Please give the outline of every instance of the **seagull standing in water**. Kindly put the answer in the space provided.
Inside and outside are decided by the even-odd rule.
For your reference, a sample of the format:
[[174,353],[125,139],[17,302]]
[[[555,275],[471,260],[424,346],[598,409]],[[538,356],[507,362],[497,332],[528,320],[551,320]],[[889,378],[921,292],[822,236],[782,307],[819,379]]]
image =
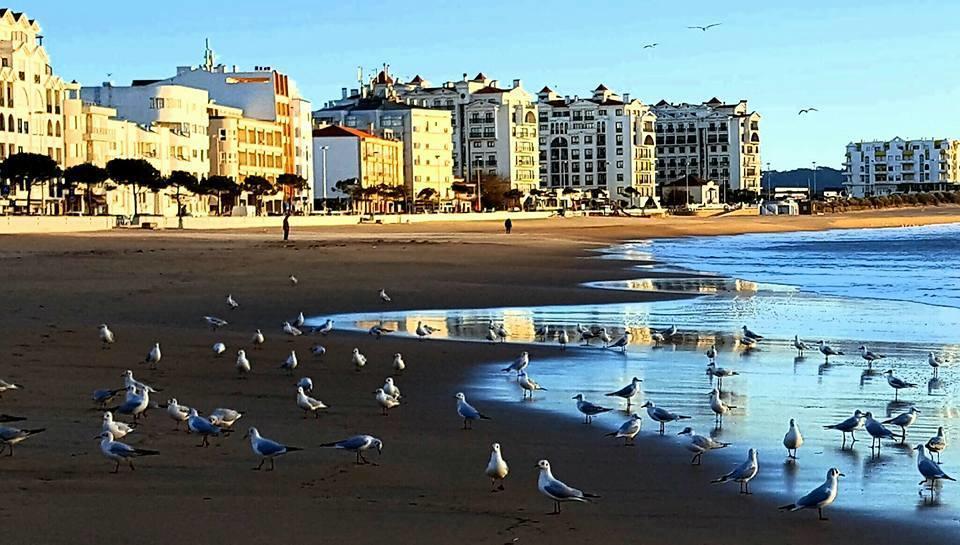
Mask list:
[[496,331],[496,335],[500,342],[504,342],[507,338],[509,334],[505,328],[504,324],[498,324]]
[[792,461],[797,460],[796,452],[803,444],[804,440],[799,429],[796,424],[794,419],[792,417],[789,422],[789,429],[783,439],[783,444],[788,453],[788,459]]
[[752,448],[748,450],[747,460],[735,468],[730,472],[710,482],[716,484],[720,484],[728,482],[738,482],[740,485],[740,493],[750,495],[749,488],[749,482],[757,475],[759,468],[756,450]]
[[901,444],[904,443],[907,435],[906,428],[912,425],[916,420],[920,412],[916,407],[912,407],[907,411],[902,413],[893,418],[883,421],[882,424],[891,424],[900,427],[902,431],[901,438]]
[[866,420],[865,427],[868,433],[872,436],[871,450],[876,449],[878,456],[881,446],[882,439],[896,439],[896,435],[882,424],[873,418],[873,414],[871,412],[867,412],[865,416]]
[[494,343],[498,341],[497,331],[494,325],[491,323],[488,328],[488,330],[485,338],[489,341]]
[[930,459],[924,452],[924,446],[919,444],[913,449],[917,451],[917,464],[918,470],[925,479],[917,483],[921,485],[929,483],[929,488],[931,495],[931,499],[936,493],[936,481],[941,480],[957,481],[955,479],[944,472],[939,464]]
[[626,330],[623,335],[614,342],[612,344],[608,344],[606,348],[611,349],[615,349],[619,348],[621,352],[625,352],[627,346],[628,346],[631,334],[630,330]]
[[707,373],[712,377],[717,377],[717,387],[718,391],[722,391],[722,380],[725,378],[739,375],[740,374],[736,371],[716,366],[714,362],[710,362],[707,367]]
[[523,371],[528,367],[529,363],[529,355],[527,351],[523,351],[510,365],[502,369],[503,372],[511,372],[516,371],[518,378]]
[[601,328],[601,329],[598,335],[599,338],[603,343],[604,348],[608,348],[610,344],[613,340],[610,336],[605,328]]
[[472,429],[472,422],[476,420],[490,420],[490,418],[484,415],[467,402],[464,394],[459,392],[455,396],[457,403],[457,413],[463,420],[464,423],[463,430]]
[[588,502],[593,499],[599,498],[599,496],[594,494],[584,492],[580,490],[569,486],[557,479],[552,475],[550,463],[545,459],[539,461],[537,466],[540,471],[538,482],[538,488],[541,493],[554,501],[554,509],[553,513],[557,514],[561,512],[560,502]]
[[302,311],[298,313],[297,317],[295,317],[292,323],[295,327],[300,328],[304,325],[305,321],[305,318],[302,312]]
[[491,492],[498,490],[504,490],[503,482],[509,472],[509,468],[501,453],[501,447],[499,443],[493,443],[491,447],[491,455],[485,470],[485,474],[491,479],[492,487]]
[[302,448],[284,445],[272,440],[262,437],[256,427],[250,427],[245,437],[250,439],[252,449],[255,455],[261,458],[260,464],[253,470],[260,470],[268,458],[270,461],[270,466],[266,471],[272,471],[275,467],[275,458],[288,453],[303,450]]
[[846,476],[836,468],[830,468],[827,473],[826,479],[824,483],[796,501],[795,503],[779,507],[780,510],[795,511],[816,508],[818,512],[818,516],[819,520],[829,520],[823,514],[823,509],[831,504],[835,501],[838,494],[838,478]]
[[364,434],[350,437],[340,441],[320,444],[321,448],[333,448],[356,452],[356,464],[358,465],[371,463],[361,454],[366,450],[375,449],[380,453],[382,453],[383,444],[381,440],[375,437]]
[[646,408],[649,417],[659,424],[659,434],[663,436],[665,429],[665,424],[668,422],[672,422],[692,418],[689,416],[678,415],[660,407],[657,407],[654,402],[649,400],[640,408]]
[[378,324],[371,327],[368,331],[369,334],[374,336],[378,341],[384,335],[394,332],[394,330]]
[[585,417],[584,424],[591,424],[593,417],[603,413],[611,411],[612,409],[596,405],[585,400],[582,394],[579,394],[571,398],[577,401],[576,406],[579,412],[581,412]]
[[720,429],[722,428],[723,419],[724,415],[737,407],[726,404],[720,397],[720,392],[718,389],[714,389],[709,393],[710,397],[710,405],[711,409],[715,414],[715,426]]
[[557,341],[561,348],[561,352],[565,350],[567,345],[569,342],[569,335],[565,329],[561,329],[557,336]]
[[898,401],[899,390],[902,389],[914,388],[918,385],[914,383],[910,383],[899,378],[893,375],[893,370],[886,370],[884,374],[889,385],[895,389],[895,401]]
[[936,355],[932,352],[928,352],[928,364],[933,368],[934,374],[934,378],[938,377],[938,373],[939,369],[944,362],[942,358]]
[[803,357],[805,351],[810,350],[811,347],[801,340],[798,335],[795,335],[793,342],[793,347],[797,350],[797,354],[799,357]]
[[155,369],[161,359],[162,355],[160,349],[160,345],[158,341],[151,349],[146,356],[144,362],[149,364],[152,369]]
[[113,333],[106,324],[100,324],[98,327],[98,335],[104,349],[115,342],[115,337]]
[[742,328],[742,332],[744,337],[748,337],[755,340],[759,341],[764,339],[764,337],[752,331],[745,325]]
[[523,397],[526,398],[528,393],[531,400],[533,399],[533,392],[538,390],[542,391],[546,391],[547,389],[543,387],[524,372],[522,370],[519,375],[518,381],[523,391]]
[[944,431],[944,427],[940,426],[937,431],[937,435],[929,439],[926,444],[926,447],[931,454],[936,453],[937,457],[937,463],[940,463],[940,453],[945,450],[947,446],[947,442]]
[[818,343],[818,348],[821,353],[825,356],[825,362],[829,363],[829,356],[844,355],[843,351],[836,350],[828,345],[821,339]]
[[717,352],[715,344],[713,344],[706,350],[705,354],[708,359],[709,363],[714,363],[716,359]]
[[633,413],[627,421],[623,422],[617,431],[605,434],[606,437],[623,438],[625,439],[624,446],[633,446],[635,437],[640,431],[642,427],[642,418],[639,414]]
[[846,435],[848,432],[852,439],[851,443],[855,443],[857,441],[854,434],[856,430],[860,429],[864,426],[865,414],[859,409],[855,411],[853,416],[837,424],[824,426],[824,429],[833,430],[837,430],[842,432],[842,440],[845,445]]
[[121,461],[126,460],[131,470],[134,471],[133,459],[138,457],[158,455],[159,451],[136,448],[121,442],[115,441],[112,433],[108,431],[104,431],[99,435],[100,443],[100,449],[104,456],[116,463],[115,468],[111,473],[118,473]]
[[659,346],[666,340],[663,334],[657,331],[653,331],[650,335],[651,339],[654,343],[655,346]]
[[429,326],[422,323],[423,322],[418,322],[415,332],[419,339],[422,340],[427,337],[431,335],[435,332],[435,329]]
[[857,348],[861,356],[868,364],[868,368],[871,369],[874,362],[884,358],[886,356],[879,354],[870,351],[866,346],[862,345]]
[[637,377],[633,377],[630,383],[622,388],[614,392],[606,393],[605,396],[612,397],[619,397],[625,399],[627,403],[627,411],[631,406],[632,400],[640,391],[640,385],[643,381]]
[[709,437],[697,434],[692,427],[686,427],[677,435],[690,435],[690,441],[685,448],[694,454],[690,464],[699,465],[702,463],[702,455],[707,451],[724,448],[730,445],[730,443],[720,442]]

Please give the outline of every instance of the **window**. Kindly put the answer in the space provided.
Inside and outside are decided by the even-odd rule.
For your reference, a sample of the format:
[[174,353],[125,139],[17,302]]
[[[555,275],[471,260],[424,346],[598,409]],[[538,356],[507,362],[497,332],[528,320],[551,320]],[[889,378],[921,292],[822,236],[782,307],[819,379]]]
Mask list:
[[482,144],[480,141],[475,141],[472,143],[472,147],[475,148],[480,148]]
[[219,139],[222,141],[226,141],[227,137],[227,133],[226,129],[220,129],[219,132]]
[[496,144],[496,142],[494,141],[488,141],[487,143],[487,147],[490,148],[494,148]]
[[616,167],[619,168],[623,168],[624,166],[624,162],[623,160],[620,160],[616,161]]
[[585,135],[584,138],[584,143],[587,144],[592,144],[593,142],[593,136],[591,135]]

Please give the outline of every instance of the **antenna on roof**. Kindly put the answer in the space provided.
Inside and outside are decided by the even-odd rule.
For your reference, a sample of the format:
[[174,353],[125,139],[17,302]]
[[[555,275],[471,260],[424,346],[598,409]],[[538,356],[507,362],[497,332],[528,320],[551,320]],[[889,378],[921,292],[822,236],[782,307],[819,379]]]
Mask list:
[[214,57],[214,53],[210,47],[210,43],[208,38],[205,38],[205,44],[204,61],[203,68],[208,72],[213,70],[215,61]]

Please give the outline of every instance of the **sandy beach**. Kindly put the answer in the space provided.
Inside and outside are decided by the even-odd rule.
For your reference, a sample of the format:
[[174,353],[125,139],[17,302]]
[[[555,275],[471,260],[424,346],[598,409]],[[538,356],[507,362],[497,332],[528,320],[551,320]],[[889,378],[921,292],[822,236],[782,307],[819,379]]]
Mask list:
[[[460,308],[643,300],[653,295],[583,288],[581,282],[630,278],[624,262],[587,259],[595,247],[637,238],[960,223],[960,207],[944,207],[787,218],[572,218],[516,222],[510,236],[493,222],[371,225],[301,230],[292,220],[292,241],[283,244],[278,229],[228,232],[116,232],[65,236],[0,237],[0,261],[6,274],[0,312],[2,330],[0,378],[25,386],[0,398],[0,412],[29,418],[21,427],[47,429],[18,446],[14,457],[0,457],[4,480],[0,513],[9,543],[181,543],[230,544],[293,540],[412,543],[580,543],[589,540],[674,544],[717,543],[875,543],[893,534],[904,541],[953,542],[956,532],[940,531],[845,511],[842,495],[824,523],[812,512],[783,514],[767,499],[704,484],[712,475],[645,431],[632,450],[601,440],[599,430],[548,414],[495,403],[475,403],[494,419],[462,432],[453,397],[460,390],[475,399],[465,378],[477,364],[513,359],[518,347],[374,337],[336,332],[327,337],[282,337],[280,323],[301,311],[308,316],[379,309],[378,289],[386,287],[397,309]],[[176,431],[162,410],[153,410],[126,442],[161,452],[114,476],[96,441],[102,414],[88,399],[95,388],[119,387],[124,369],[163,391],[154,396],[162,405],[170,396],[203,412],[226,406],[245,411],[235,433],[201,449],[199,437]],[[558,478],[602,496],[595,505],[566,505],[561,515],[549,515],[553,505],[536,491],[536,462],[548,457]],[[306,449],[278,459],[276,472],[250,471],[258,462],[242,435],[252,425],[267,437]],[[370,455],[376,466],[354,466],[353,455],[317,447],[355,433],[368,433],[384,439],[383,455]],[[390,361],[400,351],[409,367],[396,379],[403,392],[402,405],[382,417],[371,393],[392,373]],[[319,419],[303,419],[295,403],[295,382],[299,376],[312,376],[315,396],[331,406]],[[483,469],[494,441],[501,443],[511,470],[503,492],[491,493]],[[246,348],[254,369],[248,380],[237,380],[233,365],[238,348]],[[111,349],[101,350],[95,327],[106,321],[118,337]],[[163,345],[163,361],[155,372],[141,362],[154,341]],[[292,348],[300,355],[301,366],[292,377],[277,368]],[[222,316],[231,323],[216,334],[205,327],[201,315]],[[369,357],[369,365],[358,374],[349,363],[354,346]],[[262,350],[252,350],[248,341],[257,327],[268,337]],[[319,340],[328,350],[322,360],[309,357],[310,346]],[[227,355],[215,359],[209,347],[220,339],[228,345]],[[229,292],[241,305],[229,311],[223,301]],[[295,288],[286,279],[291,273],[300,279]],[[531,349],[534,360],[548,349]]]

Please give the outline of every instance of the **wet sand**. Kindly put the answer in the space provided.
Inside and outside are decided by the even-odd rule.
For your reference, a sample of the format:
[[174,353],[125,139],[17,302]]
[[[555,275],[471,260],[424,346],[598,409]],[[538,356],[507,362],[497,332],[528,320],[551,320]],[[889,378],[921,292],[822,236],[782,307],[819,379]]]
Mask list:
[[[300,311],[312,315],[380,309],[376,291],[386,286],[397,308],[447,308],[636,301],[651,295],[581,288],[580,282],[630,277],[623,262],[589,259],[590,248],[620,240],[657,236],[960,222],[960,208],[943,208],[807,218],[637,219],[569,219],[517,222],[508,238],[492,223],[392,225],[306,230],[295,227],[290,244],[278,243],[278,232],[122,232],[76,236],[0,237],[0,260],[6,273],[1,307],[0,378],[26,386],[0,398],[0,412],[29,417],[22,427],[48,430],[18,446],[14,458],[0,457],[4,480],[0,516],[9,543],[253,543],[296,540],[415,543],[571,543],[634,540],[645,543],[875,543],[891,535],[891,525],[843,510],[843,492],[825,524],[811,512],[783,514],[762,497],[738,497],[734,488],[707,485],[719,467],[690,468],[688,457],[646,433],[635,449],[620,448],[600,437],[606,428],[589,427],[546,413],[482,400],[464,379],[477,364],[514,358],[517,347],[396,339],[337,333],[322,339],[328,355],[316,361],[308,353],[316,337],[282,338],[279,323]],[[155,409],[128,442],[162,453],[139,461],[136,472],[111,475],[112,464],[100,456],[97,440],[101,415],[88,400],[93,389],[121,384],[121,372],[127,368],[163,391],[155,396],[162,404],[171,396],[206,413],[221,405],[246,411],[236,433],[202,450],[198,437],[175,431],[164,413]],[[547,515],[553,506],[536,491],[536,460],[549,457],[557,477],[604,497],[593,505],[567,505],[560,516]],[[257,463],[241,433],[254,424],[265,436],[307,449],[279,459],[273,473],[250,471]],[[379,466],[354,466],[351,454],[316,448],[319,444],[362,431],[384,439],[384,455],[370,455]],[[401,351],[409,368],[397,378],[404,404],[383,418],[371,394],[391,374],[391,354]],[[332,407],[317,420],[301,418],[293,384],[300,375],[314,378],[314,395]],[[493,441],[500,442],[511,469],[504,492],[491,493],[483,471]],[[494,419],[462,432],[454,408],[453,393],[463,391]],[[268,338],[263,350],[248,350],[255,371],[247,381],[234,378],[234,354],[259,326]],[[930,534],[905,520],[893,530],[900,539],[946,542],[957,534]],[[139,362],[154,341],[162,342],[164,357],[157,372]],[[100,350],[95,325],[107,321],[118,337],[110,350]],[[294,347],[302,363],[293,378],[277,368]],[[203,327],[203,314],[216,314],[232,322],[218,334]],[[350,366],[350,350],[357,345],[371,362],[358,374]],[[215,360],[209,346],[221,339],[228,345],[228,355]],[[242,307],[226,310],[225,295],[231,292]],[[536,348],[531,358],[556,355],[555,349]],[[295,289],[285,279],[293,272],[301,281]]]

